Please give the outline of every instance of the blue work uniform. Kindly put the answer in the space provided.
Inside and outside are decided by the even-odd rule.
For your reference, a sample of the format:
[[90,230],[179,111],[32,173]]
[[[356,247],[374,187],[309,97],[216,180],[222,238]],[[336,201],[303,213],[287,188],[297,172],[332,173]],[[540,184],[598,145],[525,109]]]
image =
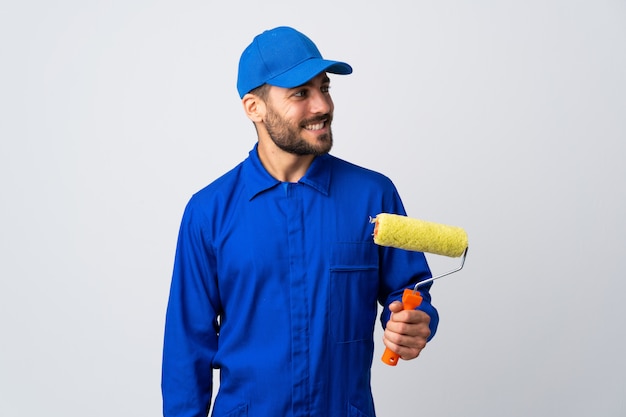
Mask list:
[[[382,212],[406,214],[395,186],[387,177],[327,154],[316,158],[302,179],[296,183],[282,183],[271,176],[261,164],[255,146],[247,159],[192,197],[185,210],[181,224],[166,319],[163,359],[162,390],[165,417],[206,417],[211,403],[214,369],[219,369],[220,381],[212,412],[213,417],[234,416],[292,417],[321,416],[328,417],[375,416],[370,380],[374,346],[373,335],[379,303],[384,307],[381,319],[383,327],[389,318],[388,304],[401,298],[403,290],[431,276],[424,254],[377,246],[372,242],[373,226],[368,220]],[[438,315],[430,301],[429,284],[419,289],[424,299],[420,308],[430,316],[431,339],[437,329]]]

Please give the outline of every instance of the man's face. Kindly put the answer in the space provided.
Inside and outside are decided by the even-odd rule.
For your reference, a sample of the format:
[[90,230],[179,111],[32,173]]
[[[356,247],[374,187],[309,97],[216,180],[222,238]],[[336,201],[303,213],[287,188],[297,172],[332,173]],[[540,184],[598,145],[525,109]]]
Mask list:
[[266,103],[266,113],[263,121],[271,139],[281,149],[286,152],[298,155],[321,155],[329,152],[333,144],[331,128],[334,106],[329,93],[330,80],[325,73],[321,73],[305,84],[296,88],[288,89],[272,86],[269,91]]

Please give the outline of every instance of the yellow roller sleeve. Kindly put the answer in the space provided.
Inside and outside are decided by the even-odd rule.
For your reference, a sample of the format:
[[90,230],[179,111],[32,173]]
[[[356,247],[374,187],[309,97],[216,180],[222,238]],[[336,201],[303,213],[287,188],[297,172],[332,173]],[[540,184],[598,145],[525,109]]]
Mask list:
[[424,252],[453,257],[460,257],[468,246],[468,239],[466,231],[459,227],[440,224],[394,214],[382,213],[375,217],[374,242],[379,245],[414,251]]

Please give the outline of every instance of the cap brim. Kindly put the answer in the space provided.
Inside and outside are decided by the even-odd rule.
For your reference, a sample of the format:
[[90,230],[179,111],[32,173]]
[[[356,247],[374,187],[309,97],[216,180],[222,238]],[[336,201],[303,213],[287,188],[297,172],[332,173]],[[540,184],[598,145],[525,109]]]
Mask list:
[[309,59],[292,68],[284,73],[277,76],[267,81],[268,84],[284,88],[293,88],[305,84],[310,80],[322,72],[326,72],[343,75],[347,75],[352,73],[352,67],[348,64],[343,62],[320,59]]

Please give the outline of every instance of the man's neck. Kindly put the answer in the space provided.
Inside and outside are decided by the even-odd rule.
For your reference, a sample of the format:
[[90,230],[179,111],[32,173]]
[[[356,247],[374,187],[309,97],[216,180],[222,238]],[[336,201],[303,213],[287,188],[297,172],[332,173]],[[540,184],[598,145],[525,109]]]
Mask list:
[[259,140],[258,149],[258,155],[261,162],[268,173],[278,180],[284,182],[298,182],[305,174],[315,157],[314,155],[297,155],[286,152],[279,148],[270,140]]

